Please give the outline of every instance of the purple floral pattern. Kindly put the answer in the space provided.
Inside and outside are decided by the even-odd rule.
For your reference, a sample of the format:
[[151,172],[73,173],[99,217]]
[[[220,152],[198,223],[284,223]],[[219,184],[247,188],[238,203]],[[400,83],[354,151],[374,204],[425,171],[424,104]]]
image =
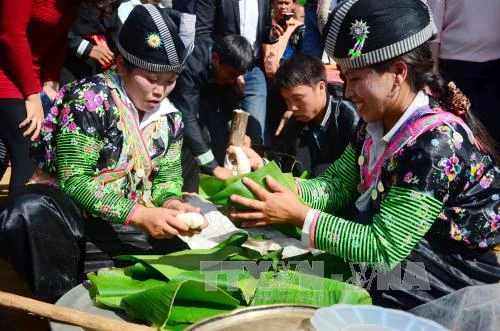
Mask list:
[[461,171],[462,167],[459,163],[459,159],[455,156],[452,156],[452,157],[448,159],[444,159],[440,164],[445,167],[444,168],[444,173],[450,182],[454,180],[456,177]]
[[[114,222],[124,222],[133,205],[153,193],[158,201],[181,195],[182,182],[180,162],[180,149],[183,131],[182,117],[179,112],[173,112],[163,116],[142,130],[142,138],[151,153],[145,152],[145,156],[154,167],[148,178],[143,182],[149,184],[146,189],[142,183],[131,184],[130,176],[113,176],[127,167],[129,162],[136,162],[129,152],[121,153],[130,150],[131,140],[141,140],[140,136],[128,137],[123,129],[122,114],[125,108],[119,109],[112,96],[112,89],[119,90],[119,78],[115,72],[109,72],[63,86],[58,93],[53,107],[43,122],[41,135],[33,145],[33,153],[40,167],[39,171],[54,179],[56,184],[67,185],[64,189],[77,203],[84,202],[86,206],[91,205],[89,212]],[[93,178],[84,189],[65,183],[66,179],[81,175]],[[58,156],[56,148],[57,143],[67,145]],[[117,196],[127,198],[123,200],[116,200]]]
[[[406,187],[423,192],[432,196],[443,203],[442,210],[437,218],[440,223],[449,225],[448,230],[443,234],[463,243],[469,247],[489,248],[499,243],[500,239],[498,232],[500,225],[500,193],[499,180],[500,174],[489,157],[475,144],[473,135],[463,125],[456,123],[449,124],[441,124],[419,135],[415,138],[407,138],[408,143],[396,151],[384,164],[382,179],[386,192],[390,191],[391,187],[397,186]],[[429,120],[430,125],[436,123]],[[415,120],[409,119],[410,124]],[[371,203],[376,207],[378,203]],[[381,199],[382,193],[377,199]]]

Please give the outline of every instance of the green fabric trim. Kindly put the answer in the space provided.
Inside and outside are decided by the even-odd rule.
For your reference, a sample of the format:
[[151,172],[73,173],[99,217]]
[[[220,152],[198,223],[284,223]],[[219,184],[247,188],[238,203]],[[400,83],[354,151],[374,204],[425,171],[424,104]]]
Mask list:
[[356,153],[354,148],[349,144],[344,152],[327,170],[322,176],[312,179],[302,179],[297,181],[301,191],[301,196],[305,203],[312,208],[327,212],[339,211],[347,207],[350,203],[354,202],[358,195],[357,189],[357,185],[360,181],[359,170],[356,159]]
[[136,204],[134,201],[116,194],[117,193],[107,191],[104,186],[95,181],[93,177],[99,157],[99,152],[102,147],[103,143],[94,138],[74,132],[59,133],[56,138],[57,157],[56,162],[57,173],[62,191],[67,194],[84,210],[94,215],[114,223],[124,224],[132,210]]
[[390,269],[407,257],[411,251],[430,228],[442,209],[443,203],[431,196],[420,192],[400,187],[392,187],[385,198],[381,202],[380,211],[374,216],[372,225],[363,225],[324,213],[321,213],[316,225],[315,234],[315,247],[319,249],[324,250],[353,262],[363,262],[373,266],[383,263]]
[[181,160],[182,139],[173,143],[169,148],[167,154],[160,162],[158,173],[153,180],[152,193],[152,200],[155,206],[160,207],[167,201],[173,197],[182,198],[182,188],[183,184]]

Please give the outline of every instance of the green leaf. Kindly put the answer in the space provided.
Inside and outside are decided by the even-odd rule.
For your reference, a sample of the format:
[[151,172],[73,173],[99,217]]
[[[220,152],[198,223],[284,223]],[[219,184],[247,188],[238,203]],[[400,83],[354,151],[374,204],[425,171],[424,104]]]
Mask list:
[[[278,303],[297,303],[327,306],[337,303],[368,304],[372,301],[364,289],[330,279],[333,274],[341,274],[346,280],[349,276],[350,268],[344,261],[328,254],[314,256],[307,254],[292,259],[309,264],[316,261],[321,262],[321,270],[326,278],[310,275],[310,271],[286,261],[281,262],[282,250],[273,251],[265,255],[241,246],[247,240],[247,234],[238,233],[211,249],[182,251],[162,256],[123,256],[119,258],[137,262],[126,269],[101,269],[97,274],[89,274],[89,278],[95,288],[95,297],[98,304],[114,308],[124,309],[131,318],[147,321],[157,327],[179,330],[201,319],[229,311],[242,306]],[[247,261],[255,262],[255,269],[249,264],[244,268],[242,263]]]
[[139,261],[134,264],[128,267],[124,268],[124,273],[128,276],[135,279],[143,279],[143,280],[152,278],[162,280],[167,280],[164,275],[163,275],[158,271],[142,261]]
[[228,179],[224,180],[209,176],[200,176],[200,192],[203,192],[203,197],[217,205],[230,205],[241,209],[241,206],[234,205],[228,198],[233,194],[237,194],[244,197],[256,199],[257,198],[243,183],[241,179],[245,177],[249,178],[253,180],[262,187],[266,188],[265,179],[267,176],[271,176],[277,181],[294,192],[295,192],[295,186],[293,176],[290,174],[283,174],[274,161],[251,173],[232,177]]
[[[150,322],[153,327],[163,327],[168,323],[176,324],[181,323],[193,323],[203,318],[224,312],[239,307],[239,301],[229,295],[219,288],[215,286],[201,282],[189,280],[171,281],[164,285],[123,298],[122,305],[125,309],[128,315],[133,318]],[[175,312],[174,303],[178,301],[181,307],[191,307],[192,313],[188,315],[182,315],[177,312],[173,314],[170,313]]]
[[97,304],[116,308],[120,308],[120,302],[123,297],[166,284],[166,282],[154,279],[150,279],[143,281],[134,279],[126,275],[124,269],[111,269],[105,268],[99,270],[97,274],[91,273],[87,275],[94,289],[91,293]]
[[168,279],[173,279],[178,275],[186,271],[200,270],[200,268],[207,268],[213,265],[217,265],[233,256],[244,255],[248,250],[239,246],[247,239],[248,235],[244,233],[237,233],[232,235],[223,242],[210,249],[186,250],[176,252],[166,255],[126,255],[118,256],[117,259],[137,262],[142,261],[161,273]]
[[371,304],[371,299],[367,291],[359,287],[330,279],[288,270],[286,271],[272,272],[268,272],[262,275],[259,282],[252,305],[258,305],[284,303],[298,303],[315,305],[320,306],[328,306],[339,303],[356,304]]

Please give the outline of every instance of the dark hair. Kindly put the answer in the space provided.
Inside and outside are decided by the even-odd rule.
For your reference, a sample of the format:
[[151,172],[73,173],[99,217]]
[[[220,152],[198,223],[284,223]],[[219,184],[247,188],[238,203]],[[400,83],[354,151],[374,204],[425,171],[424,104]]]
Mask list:
[[473,115],[471,111],[466,111],[461,114],[462,109],[456,109],[456,107],[452,102],[452,97],[450,88],[448,88],[448,84],[441,75],[433,70],[434,63],[429,43],[425,43],[413,50],[394,59],[370,66],[377,72],[382,73],[387,71],[392,63],[399,60],[405,62],[409,69],[408,72],[410,87],[415,93],[427,86],[432,92],[433,96],[445,109],[462,117],[474,134],[476,138],[481,144],[493,157],[495,162],[499,162],[497,146],[493,140],[491,139],[482,123]]
[[119,0],[80,0],[81,2],[86,3],[90,3],[96,6],[102,16],[108,16],[112,14],[113,10],[117,8],[120,5],[121,1]]
[[216,40],[213,47],[212,51],[218,54],[219,63],[228,65],[245,72],[251,68],[253,63],[253,52],[252,47],[248,40],[245,37],[237,35],[229,35]]
[[130,72],[137,68],[139,68],[138,67],[126,59],[123,55],[119,54],[117,54],[123,58],[123,62],[122,62],[124,69],[128,72]]
[[298,54],[281,63],[274,77],[274,84],[277,89],[290,88],[300,85],[307,85],[311,86],[321,81],[327,83],[326,71],[323,62],[317,58],[304,54]]

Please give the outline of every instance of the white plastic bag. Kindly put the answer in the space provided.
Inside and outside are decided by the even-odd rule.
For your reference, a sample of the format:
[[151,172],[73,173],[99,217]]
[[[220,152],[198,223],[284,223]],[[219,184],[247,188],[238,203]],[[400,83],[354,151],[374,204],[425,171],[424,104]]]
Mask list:
[[475,330],[487,331],[488,330],[500,330],[500,283],[487,285],[469,286],[431,302],[416,307],[409,311],[410,313],[436,321],[448,329],[455,331],[464,330],[464,331]]

